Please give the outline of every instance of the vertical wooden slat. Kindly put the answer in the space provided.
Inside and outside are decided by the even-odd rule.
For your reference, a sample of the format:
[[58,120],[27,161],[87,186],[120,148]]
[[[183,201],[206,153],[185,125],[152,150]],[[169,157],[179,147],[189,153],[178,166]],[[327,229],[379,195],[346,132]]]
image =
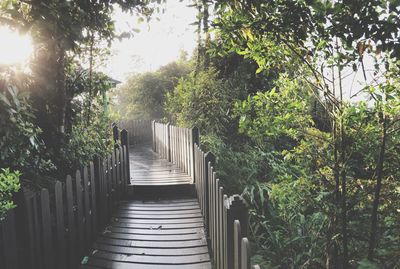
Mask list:
[[65,227],[64,208],[64,204],[63,189],[61,181],[56,181],[54,189],[55,201],[56,226],[56,234],[57,254],[56,265],[58,269],[62,269],[66,268],[66,242],[65,231],[66,233]]
[[95,166],[93,162],[90,162],[89,166],[90,168],[90,194],[91,206],[90,210],[91,222],[91,228],[92,232],[91,237],[90,235],[92,241],[93,240],[95,235],[96,235],[97,229],[97,202],[96,197],[98,196],[97,191],[97,184],[95,178],[96,173],[95,172]]
[[113,175],[112,159],[112,155],[109,155],[105,164],[106,170],[106,176],[105,180],[106,190],[106,205],[105,203],[106,214],[105,218],[107,219],[109,218],[111,214],[112,204],[113,203],[112,196],[112,182],[113,178],[112,173]]
[[127,130],[123,129],[121,132],[121,144],[126,147],[126,152],[124,162],[125,162],[126,176],[127,174],[126,180],[126,184],[130,184],[130,171],[129,154],[129,143],[128,134]]
[[111,168],[112,166],[111,178],[112,190],[111,188],[112,194],[112,202],[110,206],[110,212],[112,212],[113,207],[115,204],[117,200],[117,190],[116,192],[117,184],[117,180],[116,157],[116,149],[114,149],[111,156]]
[[241,269],[250,269],[250,251],[249,242],[247,238],[245,237],[246,238],[242,238],[241,245]]
[[4,260],[0,261],[0,266],[3,262],[4,269],[18,269],[18,253],[16,231],[15,226],[16,228],[15,221],[15,213],[13,209],[12,209],[7,212],[7,216],[5,218],[0,224],[0,230],[2,242],[0,242],[0,250],[3,250],[4,256]]
[[84,251],[84,243],[85,245],[84,238],[84,215],[83,208],[82,189],[81,172],[77,169],[75,176],[75,182],[76,204],[76,209],[77,217],[76,222],[78,234],[78,248],[79,250],[78,255],[82,255]]
[[241,263],[241,257],[240,253],[241,249],[241,238],[242,240],[241,233],[241,228],[240,221],[238,220],[234,220],[234,226],[233,224],[234,229],[233,238],[233,256],[230,258],[233,258],[233,268],[236,269],[240,269]]
[[[103,166],[103,161],[99,156],[95,156],[94,161],[94,172],[95,190],[97,195],[95,196],[96,204],[96,213],[94,214],[96,217],[96,226],[98,227],[102,226],[103,215],[104,209],[104,194],[103,173],[104,175]],[[96,232],[97,230],[98,229],[93,230]]]
[[36,263],[35,256],[35,243],[36,245],[35,236],[36,236],[35,231],[35,226],[33,218],[33,205],[32,198],[26,198],[25,203],[26,205],[27,221],[26,225],[28,226],[28,239],[29,245],[28,250],[29,258],[28,256],[29,261],[28,263],[30,267],[34,267]]
[[227,232],[227,210],[226,203],[228,199],[228,197],[225,193],[223,196],[222,207],[222,214],[223,212],[222,219],[222,230],[223,230],[222,234],[223,254],[222,252],[223,258],[223,268],[229,268],[228,265],[228,255]]
[[70,265],[72,265],[71,261],[75,261],[78,257],[77,256],[77,240],[76,219],[74,202],[73,193],[73,184],[71,176],[67,176],[66,181],[66,191],[67,213],[67,227],[68,234],[67,232],[68,246],[68,254]]
[[225,269],[224,264],[225,255],[224,250],[224,199],[224,191],[222,185],[221,187],[219,182],[218,180],[219,185],[218,192],[218,210],[219,215],[218,218],[219,222],[218,227],[218,239],[219,245],[218,243],[219,261],[220,267],[218,268]]
[[227,248],[228,253],[227,256],[232,258],[231,259],[228,260],[228,267],[230,266],[232,267],[233,262],[232,257],[234,256],[233,252],[234,252],[233,248],[234,242],[234,229],[233,225],[235,220],[239,220],[241,227],[240,232],[241,230],[241,237],[246,237],[247,233],[248,213],[246,205],[243,199],[240,195],[233,195],[227,199],[226,208],[227,206],[227,240],[226,238],[228,249]]
[[120,193],[121,189],[120,182],[120,161],[119,163],[120,157],[120,151],[117,147],[115,150],[115,193],[116,201],[119,201],[120,199]]
[[90,212],[90,208],[89,179],[88,168],[86,165],[83,169],[83,203],[84,201],[83,213],[84,219],[83,217],[84,231],[84,239],[85,243],[84,247],[85,249],[89,247],[91,243],[91,233]]
[[54,269],[54,253],[52,233],[51,220],[50,210],[49,193],[47,189],[42,189],[40,193],[41,220],[42,233],[43,243],[43,255],[42,257],[43,261],[44,269]]

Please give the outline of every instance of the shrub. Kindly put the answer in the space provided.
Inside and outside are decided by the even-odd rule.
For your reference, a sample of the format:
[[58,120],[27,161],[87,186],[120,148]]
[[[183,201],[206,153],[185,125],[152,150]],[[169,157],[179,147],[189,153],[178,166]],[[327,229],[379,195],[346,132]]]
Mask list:
[[20,181],[21,173],[18,171],[11,172],[9,168],[3,169],[5,168],[2,168],[0,174],[0,220],[2,220],[6,215],[7,211],[15,207],[15,206],[12,200],[12,194],[20,189]]

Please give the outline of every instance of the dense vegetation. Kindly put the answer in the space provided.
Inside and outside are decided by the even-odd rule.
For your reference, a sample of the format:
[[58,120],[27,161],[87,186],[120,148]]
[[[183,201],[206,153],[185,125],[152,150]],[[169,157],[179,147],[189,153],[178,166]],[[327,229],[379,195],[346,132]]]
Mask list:
[[[117,114],[124,118],[158,118],[186,127],[198,126],[201,130],[203,147],[217,155],[219,175],[228,191],[243,193],[251,210],[250,222],[254,259],[265,268],[400,268],[400,112],[400,1],[357,0],[353,1],[291,0],[258,1],[252,0],[195,0],[192,5],[198,10],[197,27],[197,48],[192,59],[183,58],[154,72],[133,75],[119,90]],[[33,186],[48,184],[90,161],[95,154],[103,154],[112,147],[109,130],[110,122],[106,94],[113,85],[109,78],[93,68],[107,56],[106,44],[121,36],[116,35],[111,15],[114,4],[148,19],[160,1],[38,1],[4,0],[0,8],[0,23],[22,32],[29,32],[34,39],[36,52],[28,74],[14,68],[0,67],[0,219],[12,206],[11,195],[20,188],[19,179],[26,185]]]
[[[195,1],[194,5],[198,10],[198,46],[191,62],[192,73],[182,77],[174,89],[161,90],[157,103],[164,103],[164,107],[158,109],[165,120],[186,127],[198,126],[201,130],[203,147],[217,155],[219,176],[229,191],[243,193],[251,209],[251,231],[255,245],[253,249],[254,259],[266,268],[400,268],[400,188],[398,164],[400,160],[400,80],[399,1],[244,1]],[[210,4],[215,12],[213,21],[209,22]],[[140,85],[130,80],[130,89]],[[215,34],[212,40],[209,34],[210,27]]]
[[67,174],[87,164],[96,155],[106,154],[113,148],[110,129],[111,120],[107,110],[107,102],[106,94],[114,85],[109,77],[99,72],[96,68],[108,54],[107,45],[115,39],[130,35],[126,33],[117,35],[112,18],[112,11],[117,5],[124,11],[135,13],[143,19],[149,19],[156,7],[153,3],[162,1],[41,1],[5,0],[0,2],[0,26],[6,26],[21,33],[29,33],[33,40],[35,53],[28,68],[16,66],[0,66],[0,169],[0,219],[5,216],[6,210],[14,206],[11,200],[12,194],[20,189],[20,179],[24,186],[33,189],[55,183],[54,179],[63,180]]

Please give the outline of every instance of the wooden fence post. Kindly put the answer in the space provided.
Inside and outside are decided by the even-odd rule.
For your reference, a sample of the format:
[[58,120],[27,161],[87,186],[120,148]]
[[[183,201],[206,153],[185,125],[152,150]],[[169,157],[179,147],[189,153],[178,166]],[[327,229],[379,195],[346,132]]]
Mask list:
[[53,238],[51,222],[50,204],[49,199],[49,193],[47,189],[42,189],[40,193],[40,197],[41,219],[42,234],[43,250],[43,263],[45,269],[50,269],[54,268],[54,255]]
[[210,166],[215,168],[215,160],[216,160],[215,156],[211,152],[207,152],[204,159],[205,165],[204,163],[205,171],[205,197],[204,197],[206,202],[205,211],[205,218],[207,237],[209,241],[209,233],[210,229],[209,225],[210,211],[209,213],[210,202],[210,198],[209,187],[211,179],[210,177],[209,168],[209,163],[211,164]]
[[169,121],[166,125],[166,151],[167,151],[166,153],[167,161],[171,162],[171,149],[170,145],[171,147],[170,139],[171,135],[170,137],[170,125]]
[[241,259],[240,257],[241,263],[241,269],[250,269],[250,249],[249,242],[247,237],[243,238],[242,237],[241,244]]
[[[17,208],[13,209],[14,215],[16,234],[16,242],[24,242],[24,244],[19,244],[19,248],[18,255],[21,255],[21,257],[25,257],[25,259],[19,259],[18,264],[19,268],[28,268],[30,265],[30,248],[29,250],[30,242],[29,231],[28,222],[29,224],[27,206],[24,192],[22,188],[18,192],[13,195],[13,200]],[[9,245],[9,249],[13,247],[12,245]],[[11,236],[11,232],[10,234],[7,233],[8,236]],[[10,258],[14,258],[11,254]]]
[[200,149],[200,134],[199,130],[196,126],[191,129],[191,137],[192,143],[190,146],[190,152],[192,156],[190,157],[191,159],[192,178],[193,182],[195,179],[194,177],[195,173],[195,169],[196,165],[195,164],[197,160],[195,158],[195,144],[197,144]]
[[4,253],[4,260],[0,261],[0,266],[5,266],[6,269],[10,268],[11,269],[17,269],[19,260],[18,255],[17,236],[16,232],[15,208],[8,211],[6,216],[4,220],[0,222],[0,238],[3,240],[0,243],[0,251]]
[[118,127],[116,123],[113,123],[112,126],[113,138],[114,142],[117,142],[119,139],[119,134]]
[[126,184],[130,184],[130,171],[129,154],[129,141],[128,134],[127,130],[123,129],[121,132],[121,144],[126,147],[126,151],[125,160],[122,161],[124,161],[126,165],[125,164],[127,179],[125,180],[127,180]]
[[156,152],[156,135],[155,124],[155,120],[153,120],[151,124],[152,130],[152,146],[153,152]]
[[65,203],[64,203],[62,183],[60,181],[56,181],[54,188],[54,194],[56,221],[56,243],[57,247],[56,249],[57,253],[56,258],[56,269],[63,269],[67,267],[66,264],[66,236],[65,232],[66,230],[64,216],[64,207]]
[[225,202],[225,206],[227,210],[227,231],[226,229],[227,237],[226,235],[227,241],[227,246],[228,268],[234,268],[234,259],[240,253],[235,253],[234,248],[234,224],[237,219],[240,223],[240,229],[241,237],[247,237],[248,212],[246,205],[243,199],[240,195],[231,195]]
[[103,195],[104,193],[104,188],[103,183],[101,178],[102,174],[102,160],[100,156],[96,155],[94,158],[93,162],[94,166],[94,178],[96,191],[97,197],[96,195],[97,216],[95,216],[97,220],[98,226],[100,229],[103,224],[103,211],[102,209],[104,201]]

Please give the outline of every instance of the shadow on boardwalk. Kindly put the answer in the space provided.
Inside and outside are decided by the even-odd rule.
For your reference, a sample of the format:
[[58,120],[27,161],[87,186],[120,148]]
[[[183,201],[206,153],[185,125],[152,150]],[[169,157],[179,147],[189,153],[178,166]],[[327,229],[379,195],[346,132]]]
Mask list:
[[150,268],[205,269],[211,268],[210,256],[208,252],[207,242],[204,230],[203,218],[201,212],[190,177],[175,165],[165,160],[161,159],[151,150],[150,146],[136,146],[130,149],[130,173],[131,183],[128,196],[133,200],[122,201],[114,211],[110,223],[98,237],[88,255],[84,257],[82,268],[88,269],[93,268],[110,268],[117,269],[140,268]]

